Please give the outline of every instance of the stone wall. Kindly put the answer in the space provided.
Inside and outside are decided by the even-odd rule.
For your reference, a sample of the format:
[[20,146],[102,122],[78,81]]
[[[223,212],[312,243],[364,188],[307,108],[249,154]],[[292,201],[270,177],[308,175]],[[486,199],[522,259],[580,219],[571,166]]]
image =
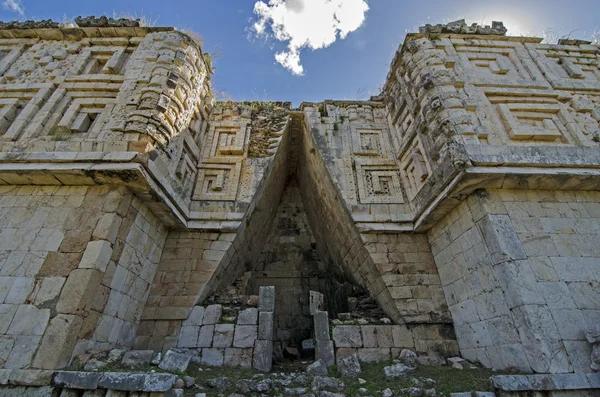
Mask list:
[[[169,232],[159,266],[142,318],[143,334],[138,334],[135,345],[139,349],[167,350],[176,346],[182,322],[188,318],[194,305],[202,303],[208,296],[226,288],[245,272],[251,269],[258,260],[264,243],[267,239],[287,177],[287,166],[288,144],[287,134],[281,137],[288,127],[284,120],[283,131],[277,128],[279,139],[266,157],[248,158],[248,143],[244,144],[241,158],[233,159],[243,165],[240,177],[244,182],[239,184],[226,178],[232,184],[234,200],[217,200],[223,197],[206,197],[204,201],[196,203],[198,212],[202,211],[210,219],[201,221],[197,226],[205,230],[191,231],[173,230]],[[225,113],[228,123],[240,123],[241,117],[237,106],[227,107],[217,112],[216,119],[222,121]],[[251,114],[251,108],[247,105],[240,107],[242,114]],[[228,152],[224,152],[217,161],[228,162]],[[249,119],[236,127],[245,129]],[[207,179],[215,181],[214,174]],[[213,135],[219,132],[212,128]],[[243,136],[251,136],[250,131]]]
[[465,358],[479,361],[488,367],[497,368],[515,367],[521,370],[545,373],[590,372],[591,344],[585,340],[585,330],[600,320],[598,267],[600,253],[597,242],[599,223],[600,194],[593,192],[510,190],[476,191],[430,231],[429,236],[452,315],[461,352]]
[[2,208],[2,236],[0,240],[3,260],[0,269],[2,308],[1,335],[3,368],[54,368],[67,366],[77,342],[78,351],[91,347],[131,347],[135,332],[164,243],[165,231],[156,218],[124,188],[72,186],[3,186],[1,198]]
[[[352,141],[348,136],[354,127],[346,120],[339,127],[323,128],[316,107],[306,107],[304,111],[307,122],[300,160],[299,176],[303,192],[303,198],[311,226],[315,234],[319,255],[330,269],[336,269],[338,275],[367,289],[377,300],[385,312],[398,324],[413,323],[450,323],[451,319],[441,289],[440,281],[426,237],[421,234],[402,234],[392,218],[401,216],[402,205],[388,203],[403,195],[400,191],[387,190],[378,201],[365,200],[363,204],[352,204],[348,192],[350,181],[355,184],[354,176],[358,166],[352,162],[352,156],[345,156],[346,146]],[[377,145],[372,149],[381,153],[388,153],[386,147]],[[381,129],[373,135],[381,134],[377,139],[384,139],[387,130]],[[358,107],[364,116],[368,117],[369,107]],[[356,107],[345,110],[336,108],[336,112],[356,111]],[[367,118],[365,130],[378,126],[369,125]],[[372,182],[372,177],[362,176]],[[337,135],[328,135],[335,130]],[[342,162],[350,163],[342,166]]]

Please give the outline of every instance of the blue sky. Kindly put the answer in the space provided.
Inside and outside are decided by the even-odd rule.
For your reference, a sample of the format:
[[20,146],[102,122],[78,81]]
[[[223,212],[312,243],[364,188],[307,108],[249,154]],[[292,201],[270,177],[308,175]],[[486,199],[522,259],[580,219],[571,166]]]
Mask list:
[[[275,53],[289,51],[289,42],[279,41],[272,37],[257,36],[251,28],[260,18],[253,12],[256,0],[109,0],[98,1],[84,0],[1,0],[0,19],[4,21],[18,19],[41,19],[68,20],[80,15],[109,15],[125,13],[135,16],[144,16],[153,21],[156,26],[172,26],[197,31],[204,39],[204,52],[217,52],[216,73],[213,77],[213,86],[226,97],[235,100],[288,100],[297,105],[302,101],[320,101],[326,99],[364,99],[379,92],[394,53],[408,31],[415,31],[420,25],[466,18],[468,23],[496,20],[504,21],[511,34],[540,36],[549,29],[557,37],[570,34],[574,38],[588,38],[600,28],[597,0],[507,0],[490,2],[478,0],[424,0],[419,2],[399,0],[318,0],[323,2],[332,1],[358,3],[367,2],[369,7],[359,28],[352,27],[344,39],[339,38],[325,49],[301,48],[297,50],[303,70],[303,76],[296,75],[275,61]],[[309,23],[301,23],[307,35],[314,34],[313,17],[309,16]],[[303,3],[317,0],[285,0],[301,8]],[[270,34],[272,25],[266,23],[266,32]]]

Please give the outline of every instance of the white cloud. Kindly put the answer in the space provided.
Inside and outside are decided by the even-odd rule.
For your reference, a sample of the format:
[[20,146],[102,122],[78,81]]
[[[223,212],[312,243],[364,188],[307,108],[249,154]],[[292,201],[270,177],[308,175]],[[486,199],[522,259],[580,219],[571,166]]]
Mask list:
[[22,2],[22,0],[5,0],[2,4],[4,9],[6,9],[15,12],[19,14],[19,16],[24,16],[24,8]]
[[252,24],[251,30],[258,36],[273,36],[277,41],[287,42],[287,50],[275,54],[276,61],[296,75],[303,75],[304,71],[300,58],[300,52],[304,47],[314,50],[328,47],[339,38],[344,39],[349,33],[358,29],[365,20],[366,13],[369,9],[366,0],[269,0],[269,2],[257,1],[254,6],[254,12],[257,16],[257,20]]

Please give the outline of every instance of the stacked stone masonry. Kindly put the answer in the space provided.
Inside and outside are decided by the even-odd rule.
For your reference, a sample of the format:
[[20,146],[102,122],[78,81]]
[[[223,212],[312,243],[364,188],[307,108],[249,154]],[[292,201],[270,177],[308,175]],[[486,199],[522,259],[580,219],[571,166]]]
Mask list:
[[[400,348],[410,348],[431,361],[458,354],[491,368],[592,379],[597,363],[594,328],[600,326],[600,253],[597,241],[600,228],[600,47],[574,39],[546,45],[536,38],[506,36],[501,22],[489,27],[456,23],[426,27],[406,37],[395,56],[381,94],[366,101],[323,101],[292,109],[289,103],[215,103],[211,87],[212,66],[196,42],[175,29],[144,27],[124,21],[90,18],[71,28],[50,23],[0,24],[0,368],[11,371],[62,369],[86,351],[107,349],[196,350],[204,363],[269,369],[282,350],[313,338],[317,353],[331,366],[337,357],[356,354],[363,361],[395,359]],[[340,321],[334,317],[348,309],[358,291],[376,302],[370,307],[384,319],[363,323],[356,318]],[[233,321],[218,313],[224,295],[243,305]],[[309,290],[322,294],[322,306],[311,308]],[[266,287],[270,303],[252,298]]]

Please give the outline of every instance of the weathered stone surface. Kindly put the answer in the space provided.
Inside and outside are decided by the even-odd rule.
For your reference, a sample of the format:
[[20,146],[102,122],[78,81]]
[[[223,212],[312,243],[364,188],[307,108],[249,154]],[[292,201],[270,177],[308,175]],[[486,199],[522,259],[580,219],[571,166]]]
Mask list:
[[272,369],[273,348],[273,341],[255,340],[254,344],[253,363],[253,367],[261,371],[268,372]]
[[146,392],[163,392],[169,390],[175,381],[176,379],[176,375],[168,374],[160,374],[146,374],[143,385],[141,391]]
[[149,365],[154,355],[154,351],[150,350],[132,350],[125,353],[121,361],[121,364],[126,367],[135,368],[144,366]]
[[96,269],[102,272],[105,272],[112,254],[112,248],[109,241],[101,240],[96,241],[92,241],[88,243],[81,259],[79,266],[80,269]]
[[329,325],[329,319],[327,311],[316,311],[313,316],[314,321],[314,325],[315,339],[325,341],[330,340]]
[[191,354],[181,354],[170,350],[164,355],[158,367],[164,370],[171,371],[184,372],[187,368],[191,359]]
[[270,312],[268,311],[275,312],[275,287],[271,286],[261,286],[259,290],[259,297],[258,308],[259,312],[265,311]]
[[237,323],[239,325],[256,325],[258,320],[258,309],[256,308],[248,308],[243,310],[238,314]]
[[359,326],[335,326],[332,333],[334,342],[337,347],[362,347],[362,340],[360,328]]
[[337,359],[337,367],[339,372],[341,376],[346,377],[358,377],[362,371],[358,358],[359,357],[355,354],[349,356],[343,357]]
[[311,364],[306,368],[306,372],[312,375],[327,376],[328,374],[327,365],[321,359],[317,359],[316,361]]
[[259,312],[258,329],[258,339],[263,340],[273,340],[274,334],[274,312]]
[[416,366],[418,363],[418,357],[416,353],[408,349],[403,349],[398,357],[401,362],[406,365],[412,367]]
[[213,347],[218,348],[226,348],[231,347],[233,341],[234,333],[234,324],[217,324],[215,326],[213,340]]
[[324,298],[323,294],[320,293],[315,291],[310,291],[309,299],[310,303],[310,314],[314,316],[317,312],[325,310],[324,309]]
[[202,354],[201,363],[211,366],[223,366],[224,360],[223,349],[211,348],[206,348],[202,350]]
[[197,346],[202,348],[207,347],[211,347],[213,339],[215,325],[205,325],[201,327],[198,335],[198,339]]
[[220,321],[222,314],[222,306],[220,305],[210,305],[206,307],[203,317],[202,323],[206,325],[216,324]]
[[252,366],[252,357],[253,349],[247,349],[229,348],[224,351],[223,365],[228,367],[232,367],[249,368]]
[[97,387],[106,389],[126,391],[136,391],[143,390],[147,375],[139,373],[119,372],[105,372],[101,374]]
[[258,327],[254,325],[237,325],[235,328],[235,332],[233,342],[233,347],[244,348],[254,347],[254,342],[257,338],[258,334]]
[[34,367],[46,369],[54,369],[63,368],[68,365],[80,331],[83,321],[79,316],[59,314],[51,320],[42,338],[41,343],[33,363]]
[[97,389],[100,378],[100,373],[86,372],[57,371],[52,380],[53,387],[54,386],[62,388],[79,389]]
[[327,341],[323,341],[317,340],[315,348],[315,359],[323,361],[327,366],[331,366],[335,364],[335,360],[334,345],[333,341],[329,340]]
[[311,384],[311,388],[313,392],[324,391],[322,390],[337,392],[343,392],[345,385],[341,380],[329,377],[315,376]]
[[412,368],[399,363],[393,365],[384,367],[384,372],[387,377],[405,377],[414,369]]
[[90,308],[103,276],[100,271],[93,269],[77,269],[72,271],[67,279],[56,308],[59,313],[81,315],[86,314]]

